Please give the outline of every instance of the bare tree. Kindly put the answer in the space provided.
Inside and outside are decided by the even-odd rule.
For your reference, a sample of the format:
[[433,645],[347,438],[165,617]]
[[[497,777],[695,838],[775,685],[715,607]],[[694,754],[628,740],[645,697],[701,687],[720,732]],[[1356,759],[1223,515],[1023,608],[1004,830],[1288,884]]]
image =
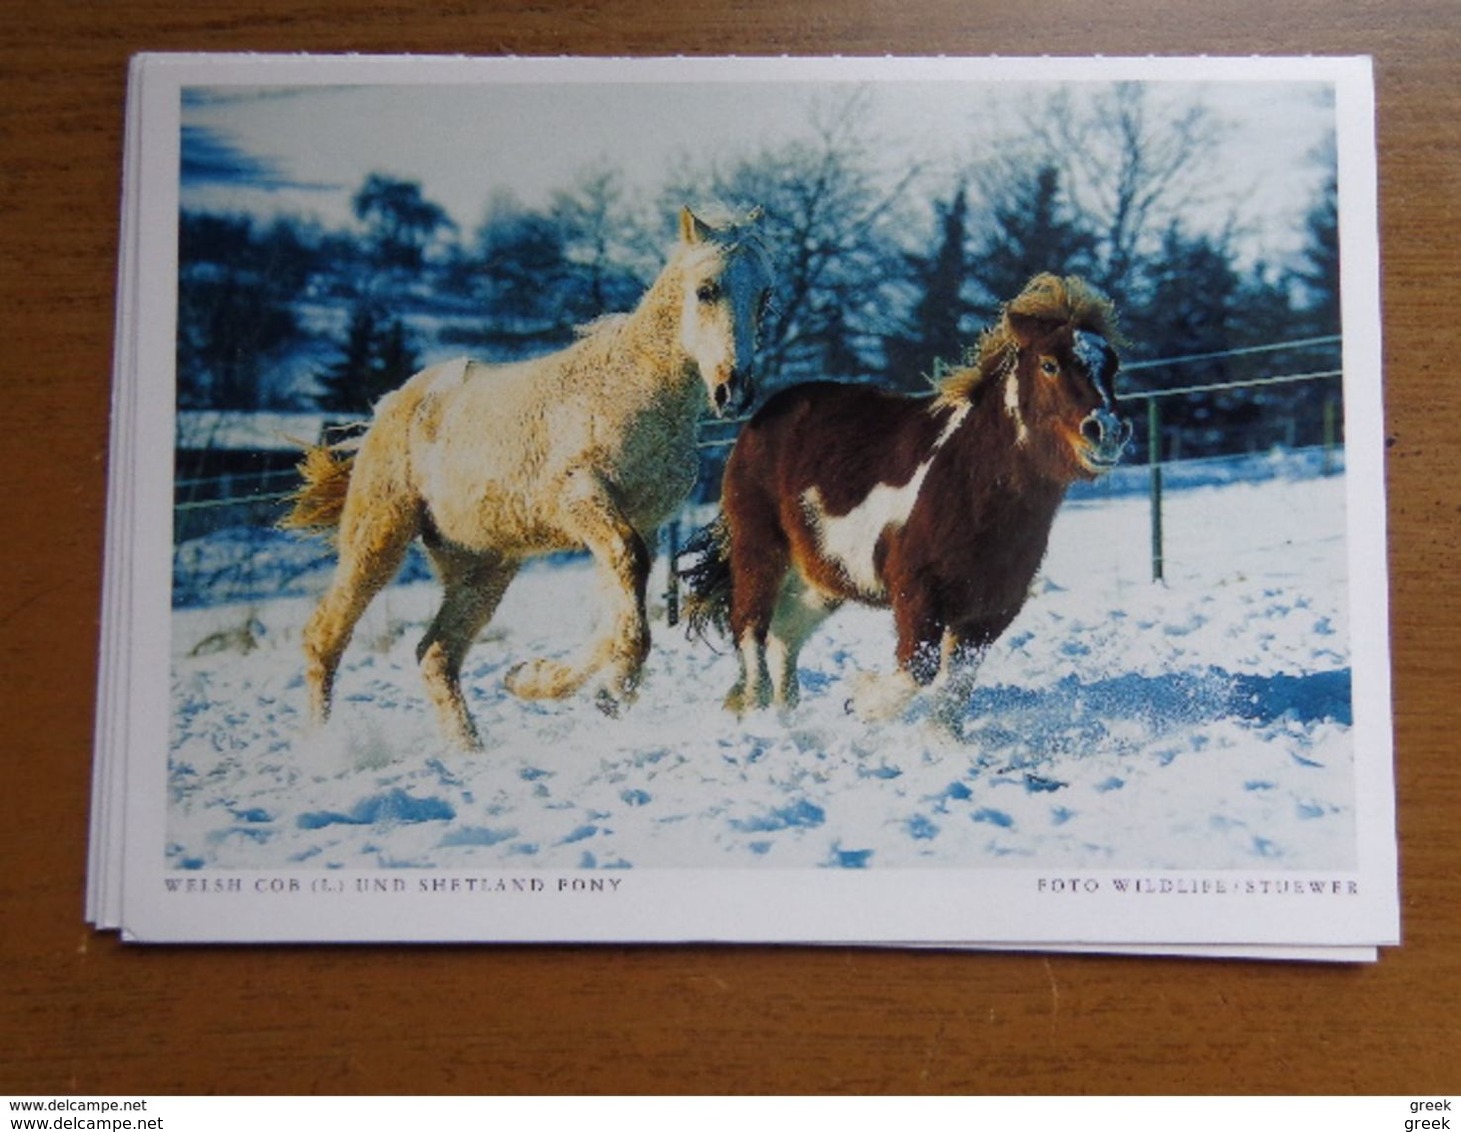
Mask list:
[[882,371],[882,342],[899,327],[894,311],[906,303],[906,266],[902,245],[910,187],[921,172],[916,164],[889,171],[877,157],[878,145],[865,128],[873,91],[857,88],[814,106],[807,135],[710,171],[682,170],[668,191],[671,199],[714,199],[738,207],[763,206],[768,244],[777,254],[777,291],[763,331],[763,360],[768,372],[785,381],[827,376],[865,377]]
[[613,169],[592,169],[581,174],[572,186],[554,193],[548,213],[558,229],[563,255],[571,267],[580,293],[577,304],[586,316],[630,309],[657,273],[662,250],[646,232],[647,226],[630,211],[621,175]]
[[1079,98],[1074,88],[1064,86],[1024,116],[1024,141],[1040,162],[1060,170],[1062,185],[1074,209],[1098,239],[1098,281],[1114,294],[1126,293],[1143,256],[1156,248],[1173,222],[1203,203],[1205,165],[1214,155],[1225,128],[1208,107],[1196,99],[1175,105],[1161,104],[1148,83],[1123,82]]

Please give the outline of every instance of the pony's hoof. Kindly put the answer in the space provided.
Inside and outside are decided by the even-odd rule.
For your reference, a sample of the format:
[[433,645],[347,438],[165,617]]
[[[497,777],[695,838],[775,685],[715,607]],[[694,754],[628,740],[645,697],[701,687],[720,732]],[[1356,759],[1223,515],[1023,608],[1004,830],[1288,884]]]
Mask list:
[[900,718],[910,705],[916,690],[911,680],[901,670],[892,674],[883,674],[871,672],[859,673],[854,679],[852,695],[846,702],[847,711],[866,723],[885,723]]
[[927,722],[928,729],[933,738],[942,739],[957,744],[966,744],[972,741],[966,730],[963,719],[958,717],[950,717],[936,712],[931,714]]
[[749,713],[763,709],[770,706],[771,700],[770,696],[748,692],[738,685],[730,691],[723,700],[724,709],[734,714],[738,719],[743,718]]
[[583,676],[567,665],[557,661],[540,658],[515,664],[505,675],[504,684],[511,693],[523,699],[559,699],[570,695],[582,685]]

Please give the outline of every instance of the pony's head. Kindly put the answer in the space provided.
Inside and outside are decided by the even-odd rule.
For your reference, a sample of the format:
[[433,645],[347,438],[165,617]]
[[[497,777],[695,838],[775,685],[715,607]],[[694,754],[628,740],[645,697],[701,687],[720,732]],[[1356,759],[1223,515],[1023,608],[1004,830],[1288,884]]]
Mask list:
[[1081,278],[1041,274],[1034,277],[1018,296],[1005,305],[1000,321],[981,337],[975,367],[951,379],[964,384],[966,393],[989,377],[1005,375],[1004,408],[1015,421],[1018,443],[1039,445],[1055,474],[1089,480],[1118,463],[1131,438],[1131,423],[1119,416],[1114,382],[1120,365],[1116,349],[1120,342],[1113,304]]
[[713,411],[719,416],[733,415],[748,407],[753,397],[752,366],[760,325],[769,303],[772,280],[770,259],[756,229],[761,213],[759,208],[743,219],[715,226],[704,222],[687,207],[681,210],[679,260],[682,276],[681,344],[703,378]]

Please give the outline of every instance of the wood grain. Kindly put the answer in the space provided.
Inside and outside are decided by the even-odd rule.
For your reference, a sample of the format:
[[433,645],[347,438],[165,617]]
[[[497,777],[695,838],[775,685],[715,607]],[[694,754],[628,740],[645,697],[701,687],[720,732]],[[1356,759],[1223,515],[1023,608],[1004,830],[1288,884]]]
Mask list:
[[[1015,5],[966,0],[680,0],[462,3],[221,1],[199,6],[136,0],[126,5],[66,1],[0,7],[0,497],[4,510],[0,636],[4,784],[0,807],[0,1091],[114,1093],[227,1092],[1288,1092],[1434,1094],[1461,1089],[1461,785],[1455,739],[1461,718],[1461,461],[1457,458],[1461,192],[1461,21],[1451,0],[1364,2],[1034,0]],[[1379,76],[1394,660],[1406,942],[1372,967],[765,948],[131,948],[87,930],[82,917],[125,66],[142,49],[490,53],[1374,54]]]

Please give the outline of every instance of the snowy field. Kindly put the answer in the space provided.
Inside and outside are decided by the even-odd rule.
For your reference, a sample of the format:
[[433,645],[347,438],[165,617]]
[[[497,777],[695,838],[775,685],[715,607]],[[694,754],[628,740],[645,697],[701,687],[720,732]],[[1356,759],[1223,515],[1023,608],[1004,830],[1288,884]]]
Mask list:
[[[736,662],[664,624],[662,599],[656,596],[654,645],[640,702],[615,721],[586,702],[520,703],[501,688],[506,669],[529,656],[575,652],[600,604],[585,560],[537,563],[524,570],[467,663],[463,681],[488,750],[464,756],[440,742],[415,668],[414,649],[438,597],[430,580],[391,586],[361,621],[338,680],[335,718],[317,734],[307,728],[299,633],[328,575],[289,564],[318,557],[318,548],[279,544],[253,561],[254,598],[180,608],[174,616],[168,855],[175,868],[423,867],[472,868],[1028,866],[1313,869],[1354,867],[1355,824],[1342,475],[1322,476],[1295,457],[1172,476],[1166,499],[1166,582],[1150,581],[1149,511],[1140,468],[1066,502],[1030,603],[984,664],[961,742],[938,736],[917,716],[873,727],[844,714],[851,672],[892,666],[892,621],[886,612],[846,608],[827,623],[802,653],[803,704],[786,719],[772,711],[738,722],[719,707]],[[217,536],[180,558],[199,562],[233,544]],[[661,554],[651,592],[666,588]]]

